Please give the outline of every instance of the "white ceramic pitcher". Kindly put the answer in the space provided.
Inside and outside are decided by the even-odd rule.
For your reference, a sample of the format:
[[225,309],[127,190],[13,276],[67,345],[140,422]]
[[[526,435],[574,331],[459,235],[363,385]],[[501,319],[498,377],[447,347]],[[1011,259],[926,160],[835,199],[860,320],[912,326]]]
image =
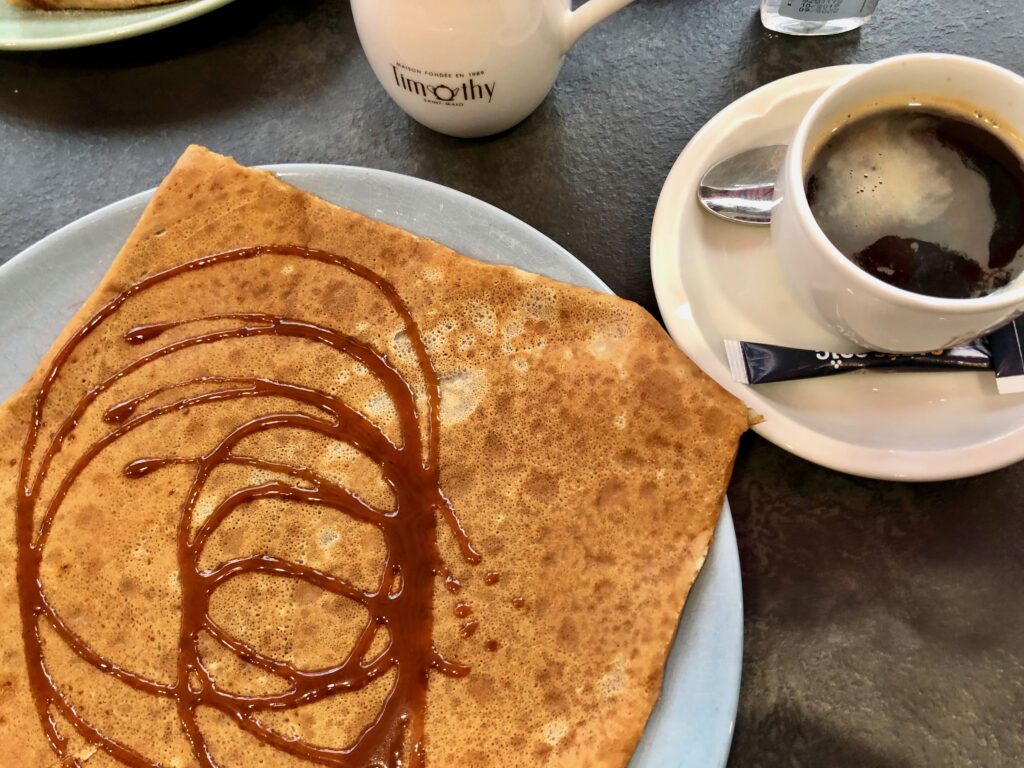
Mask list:
[[351,0],[353,14],[363,49],[380,83],[403,110],[419,122],[442,133],[462,137],[477,137],[498,133],[522,121],[543,101],[558,75],[564,55],[587,30],[633,0],[590,0],[573,12],[570,0]]

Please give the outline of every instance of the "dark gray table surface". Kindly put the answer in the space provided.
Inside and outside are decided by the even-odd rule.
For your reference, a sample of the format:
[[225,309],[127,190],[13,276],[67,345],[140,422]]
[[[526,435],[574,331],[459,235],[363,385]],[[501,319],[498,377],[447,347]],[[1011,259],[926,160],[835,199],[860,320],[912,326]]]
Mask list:
[[[618,293],[657,313],[648,266],[650,223],[661,185],[679,151],[702,124],[730,101],[762,84],[795,72],[832,64],[869,61],[908,51],[937,50],[978,56],[1024,72],[1024,8],[1019,0],[882,0],[875,18],[859,32],[826,39],[792,39],[765,32],[754,14],[757,0],[640,0],[584,38],[571,54],[550,97],[523,125],[490,140],[460,141],[435,134],[408,120],[379,88],[361,52],[347,4],[343,0],[241,0],[201,19],[135,40],[77,51],[0,55],[0,261],[94,208],[155,185],[187,143],[200,142],[247,163],[318,162],[373,166],[431,179],[491,202],[544,232],[594,269]],[[751,435],[745,438],[730,490],[743,570],[746,624],[743,683],[730,766],[1024,766],[1024,465],[961,482],[909,485],[860,480],[810,465]]]

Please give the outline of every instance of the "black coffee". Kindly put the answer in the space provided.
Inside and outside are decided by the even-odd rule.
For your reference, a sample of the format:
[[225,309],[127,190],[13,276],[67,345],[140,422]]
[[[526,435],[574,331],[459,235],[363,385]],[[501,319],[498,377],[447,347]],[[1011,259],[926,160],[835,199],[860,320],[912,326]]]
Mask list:
[[833,244],[859,267],[890,284],[912,292],[947,298],[969,298],[985,295],[1007,284],[1024,269],[1024,163],[996,132],[963,116],[928,108],[906,107],[882,111],[851,122],[840,130],[816,153],[809,170],[805,189],[815,220]]

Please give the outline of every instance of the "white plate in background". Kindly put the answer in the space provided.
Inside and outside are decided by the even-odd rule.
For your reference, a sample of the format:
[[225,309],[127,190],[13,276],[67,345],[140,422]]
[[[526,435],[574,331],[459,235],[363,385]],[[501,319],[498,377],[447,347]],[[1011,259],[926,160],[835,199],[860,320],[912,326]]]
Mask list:
[[223,6],[233,0],[194,0],[128,10],[74,10],[52,11],[16,8],[0,0],[0,50],[36,50],[72,48],[120,40],[178,24]]

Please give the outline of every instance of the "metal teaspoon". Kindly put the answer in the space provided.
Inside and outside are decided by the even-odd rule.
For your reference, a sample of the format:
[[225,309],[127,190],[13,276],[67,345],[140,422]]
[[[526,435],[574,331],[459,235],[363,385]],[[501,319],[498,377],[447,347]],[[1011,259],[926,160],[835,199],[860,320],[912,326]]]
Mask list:
[[704,208],[713,214],[730,221],[747,224],[760,225],[770,225],[772,211],[778,201],[774,198],[775,182],[787,149],[786,145],[771,145],[745,151],[716,163],[701,178],[697,192],[698,200]]

